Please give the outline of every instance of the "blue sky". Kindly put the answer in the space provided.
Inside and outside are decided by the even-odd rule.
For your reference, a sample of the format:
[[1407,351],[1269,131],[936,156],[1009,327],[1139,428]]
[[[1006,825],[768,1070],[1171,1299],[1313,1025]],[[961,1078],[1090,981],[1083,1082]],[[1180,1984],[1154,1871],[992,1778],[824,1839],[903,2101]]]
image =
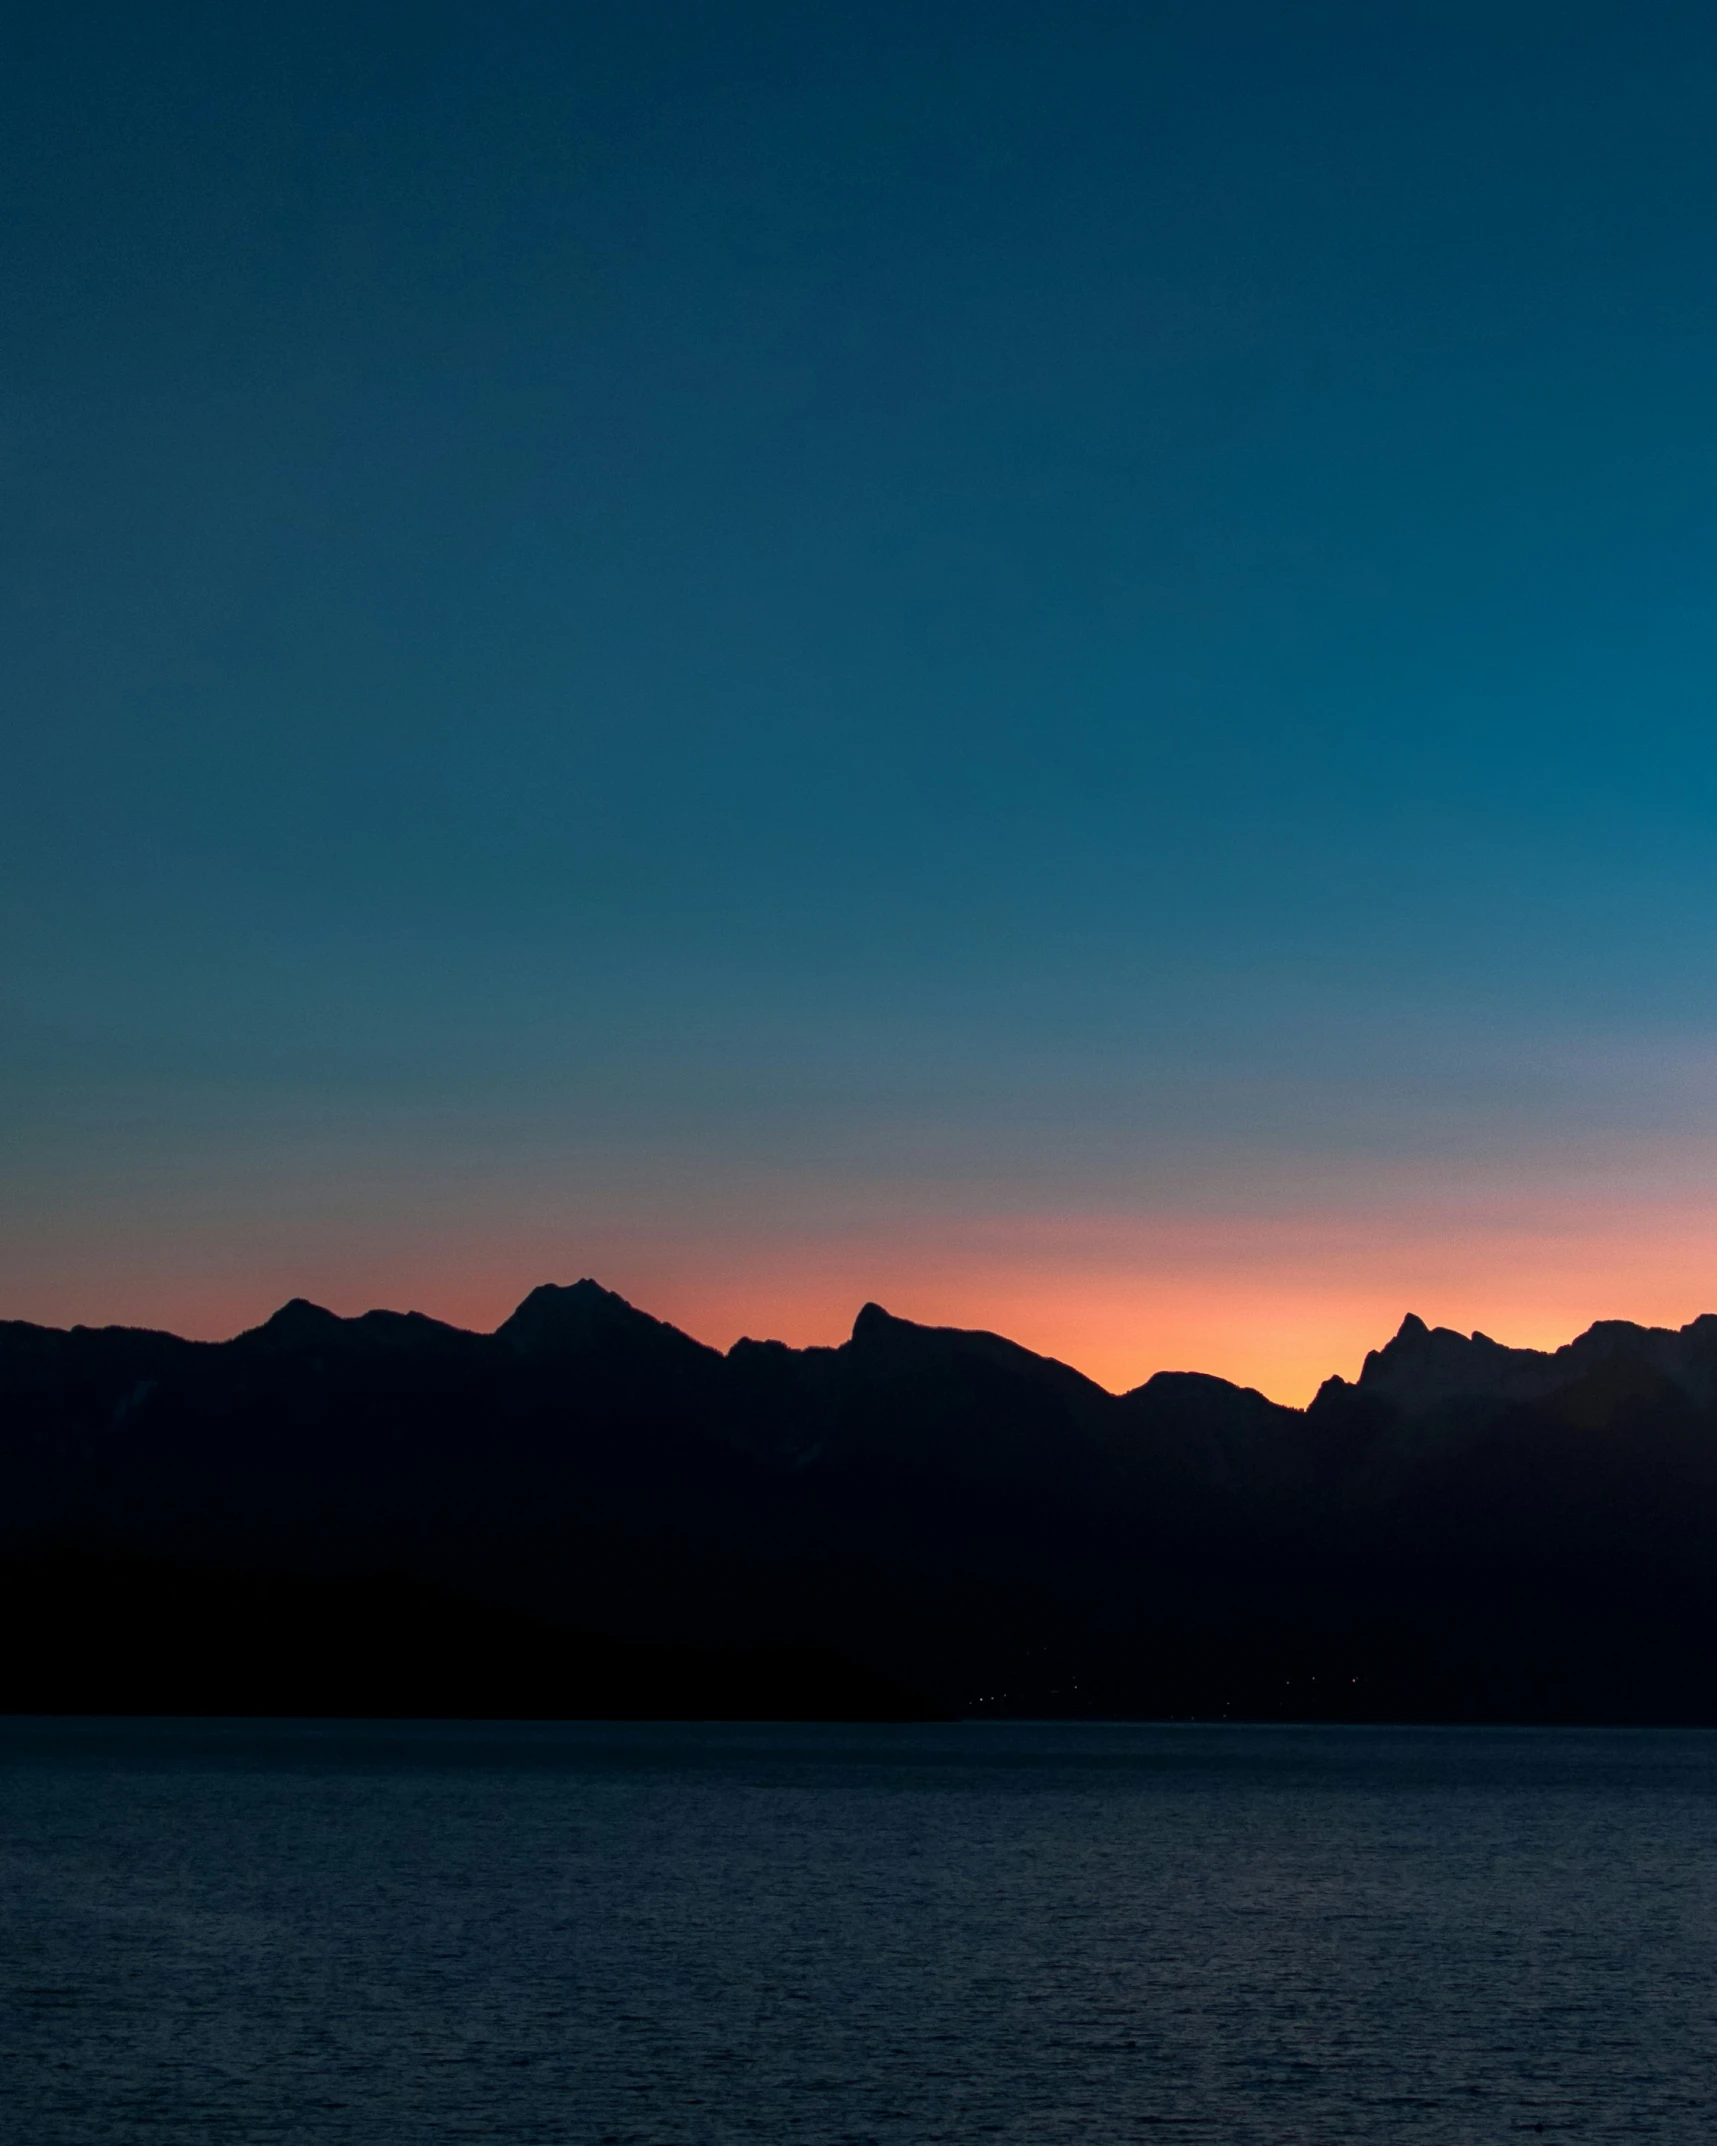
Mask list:
[[491,1317],[534,1281],[592,1271],[702,1331],[832,1339],[861,1299],[1017,1331],[1119,1382],[1190,1355],[1297,1393],[1393,1307],[1549,1340],[1604,1312],[1682,1319],[1717,1301],[1710,1187],[1717,397],[1717,22],[1693,7],[86,7],[18,12],[0,94],[0,580],[6,781],[0,788],[0,1311],[228,1331],[293,1292]]

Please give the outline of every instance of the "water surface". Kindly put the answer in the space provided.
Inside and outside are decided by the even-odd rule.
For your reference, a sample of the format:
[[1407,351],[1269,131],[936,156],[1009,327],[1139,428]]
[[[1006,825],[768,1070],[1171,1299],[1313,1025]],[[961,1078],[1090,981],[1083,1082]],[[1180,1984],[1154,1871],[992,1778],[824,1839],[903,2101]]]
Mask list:
[[355,2146],[420,2140],[533,2142],[1118,2141],[1701,2141],[1717,2136],[1717,1736],[1700,1732],[1503,1732],[976,1725],[924,1728],[108,1723],[0,1723],[0,2129],[26,2146],[193,2140]]

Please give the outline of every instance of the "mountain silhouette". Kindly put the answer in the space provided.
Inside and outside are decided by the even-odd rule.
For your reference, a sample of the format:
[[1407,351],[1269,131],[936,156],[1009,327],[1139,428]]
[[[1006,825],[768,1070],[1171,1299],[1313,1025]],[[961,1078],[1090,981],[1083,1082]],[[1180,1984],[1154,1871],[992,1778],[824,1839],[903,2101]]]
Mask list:
[[[1162,1373],[1122,1396],[994,1334],[916,1325],[868,1303],[838,1348],[743,1340],[720,1353],[588,1281],[536,1289],[492,1335],[388,1311],[344,1319],[300,1299],[225,1344],[147,1331],[0,1324],[0,1558],[16,1647],[0,1705],[70,1704],[101,1689],[102,1632],[160,1626],[154,1659],[187,1664],[194,1630],[253,1625],[257,1710],[324,1693],[324,1710],[589,1711],[985,1712],[1363,1719],[1717,1721],[1717,1317],[1674,1331],[1605,1321],[1556,1352],[1520,1350],[1408,1319],[1352,1382],[1331,1378],[1304,1411],[1200,1373]],[[205,1649],[176,1686],[244,1699],[244,1680]],[[400,1635],[417,1629],[465,1666],[436,1684]],[[332,1634],[345,1628],[374,1673],[342,1686]],[[43,1634],[84,1633],[55,1671]],[[280,1635],[316,1629],[295,1656]],[[490,1642],[454,1648],[455,1625]]]

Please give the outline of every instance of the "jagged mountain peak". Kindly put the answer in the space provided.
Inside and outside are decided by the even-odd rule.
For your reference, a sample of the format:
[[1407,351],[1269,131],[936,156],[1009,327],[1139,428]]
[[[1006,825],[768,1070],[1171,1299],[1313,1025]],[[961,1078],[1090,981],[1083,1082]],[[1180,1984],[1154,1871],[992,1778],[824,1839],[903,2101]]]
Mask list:
[[292,1341],[332,1334],[344,1324],[338,1314],[303,1297],[293,1297],[265,1321],[242,1338],[265,1337],[272,1341]]
[[1114,1397],[1073,1367],[988,1330],[925,1324],[894,1316],[872,1301],[861,1308],[842,1354],[864,1366],[867,1373],[890,1379],[927,1372],[963,1379],[1003,1380],[1037,1392],[1057,1392],[1076,1403],[1112,1401]]
[[478,1337],[420,1313],[373,1309],[347,1318],[302,1297],[291,1299],[262,1324],[239,1335],[231,1345],[247,1355],[320,1356],[331,1350],[374,1357],[378,1352],[410,1355],[425,1348],[442,1349],[473,1344]]
[[1390,1343],[1367,1354],[1357,1384],[1367,1394],[1413,1416],[1458,1401],[1531,1402],[1545,1399],[1625,1365],[1663,1380],[1703,1402],[1717,1389],[1717,1316],[1703,1315],[1681,1329],[1646,1327],[1627,1320],[1601,1320],[1556,1350],[1510,1347],[1477,1330],[1468,1335],[1447,1327],[1430,1327],[1410,1313]]
[[851,1332],[851,1341],[857,1345],[884,1339],[892,1334],[935,1330],[918,1328],[914,1322],[898,1318],[874,1301],[867,1301],[856,1315]]
[[519,1352],[532,1355],[577,1355],[616,1344],[671,1349],[714,1358],[716,1354],[673,1326],[639,1309],[587,1276],[570,1285],[543,1284],[533,1289],[497,1331],[495,1338],[512,1345]]

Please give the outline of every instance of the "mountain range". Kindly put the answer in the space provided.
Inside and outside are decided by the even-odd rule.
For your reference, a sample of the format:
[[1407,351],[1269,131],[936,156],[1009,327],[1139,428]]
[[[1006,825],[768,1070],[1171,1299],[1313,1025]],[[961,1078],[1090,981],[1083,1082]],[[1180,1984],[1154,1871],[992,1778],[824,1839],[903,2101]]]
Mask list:
[[[743,1340],[722,1354],[589,1281],[536,1289],[492,1335],[388,1311],[345,1319],[300,1300],[223,1344],[134,1329],[0,1325],[0,1593],[13,1639],[0,1705],[215,1703],[223,1710],[540,1712],[745,1711],[1446,1720],[1717,1721],[1717,1316],[1673,1331],[1605,1321],[1554,1353],[1517,1349],[1408,1318],[1351,1383],[1332,1377],[1303,1411],[1201,1373],[1162,1373],[1122,1396],[994,1334],[919,1326],[867,1304],[838,1348]],[[372,1667],[355,1685],[334,1666],[362,1655]],[[323,1635],[290,1662],[290,1634]],[[461,1661],[439,1687],[426,1663]]]

